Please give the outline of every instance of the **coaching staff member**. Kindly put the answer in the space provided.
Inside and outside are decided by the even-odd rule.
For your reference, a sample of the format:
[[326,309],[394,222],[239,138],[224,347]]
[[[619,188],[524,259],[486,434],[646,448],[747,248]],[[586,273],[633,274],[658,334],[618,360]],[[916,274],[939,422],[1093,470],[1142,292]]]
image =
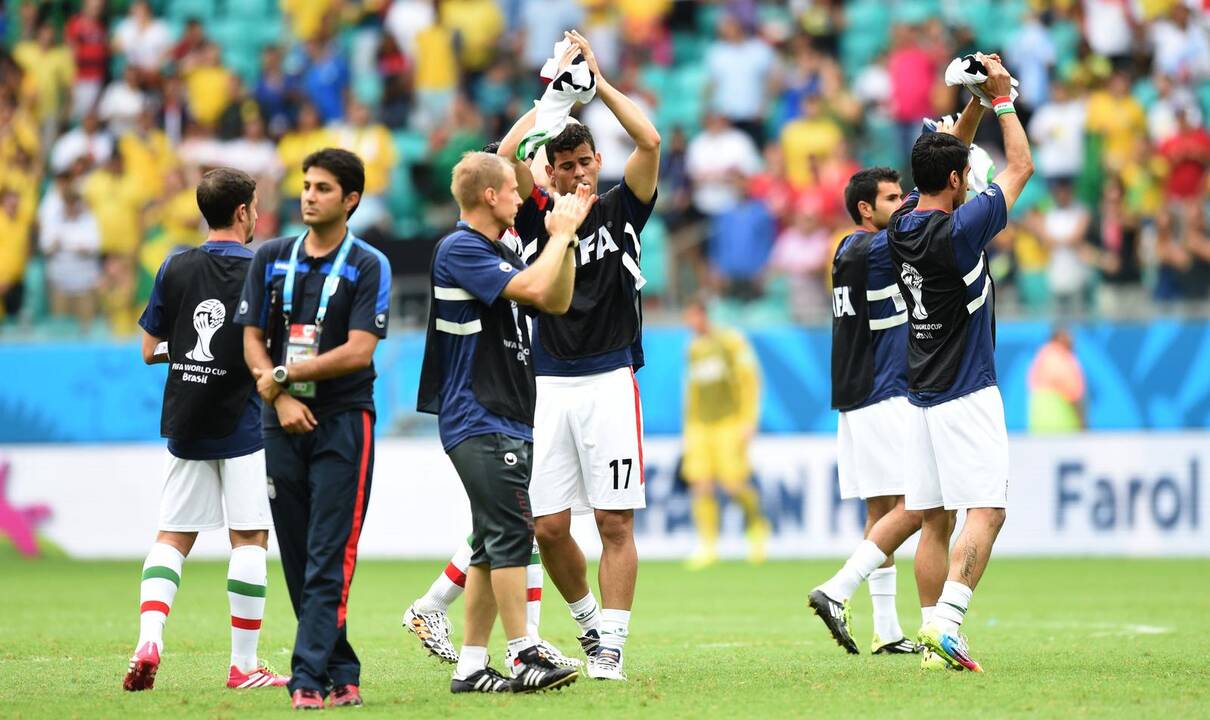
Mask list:
[[[559,196],[544,222],[551,239],[529,268],[500,238],[512,225],[522,202],[513,165],[495,154],[468,152],[454,169],[451,190],[460,208],[461,222],[436,246],[431,270],[432,290],[427,338],[417,409],[438,415],[440,438],[465,488],[472,509],[472,554],[465,587],[466,617],[464,643],[451,684],[451,692],[527,692],[561,687],[577,680],[577,669],[556,667],[526,634],[526,568],[531,556],[534,529],[529,497],[536,390],[529,337],[519,304],[550,314],[562,314],[570,307],[575,273],[576,230],[596,199],[585,184],[574,194]],[[487,666],[487,643],[498,610],[507,638],[511,681]]]
[[236,321],[244,326],[244,355],[266,407],[264,415],[266,458],[272,512],[286,580],[298,622],[289,687],[294,708],[318,708],[330,691],[333,705],[360,705],[360,663],[347,638],[347,601],[356,563],[358,542],[370,495],[374,448],[373,355],[378,340],[386,336],[391,270],[386,257],[347,230],[347,221],[357,207],[364,188],[363,162],[351,152],[328,148],[309,155],[303,162],[302,218],[309,229],[300,236],[271,240],[257,251],[244,286]]

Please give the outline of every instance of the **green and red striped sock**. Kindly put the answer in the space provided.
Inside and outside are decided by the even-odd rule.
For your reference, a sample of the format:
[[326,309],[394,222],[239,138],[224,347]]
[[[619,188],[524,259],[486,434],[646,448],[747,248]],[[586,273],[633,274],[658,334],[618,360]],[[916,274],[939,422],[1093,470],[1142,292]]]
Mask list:
[[230,558],[227,587],[231,613],[231,664],[247,674],[258,667],[257,648],[264,611],[267,582],[267,572],[266,549],[255,545],[244,545],[232,549]]
[[136,650],[148,642],[153,642],[163,651],[163,629],[175,595],[179,586],[184,557],[176,548],[164,543],[154,543],[144,562],[140,591],[140,634]]

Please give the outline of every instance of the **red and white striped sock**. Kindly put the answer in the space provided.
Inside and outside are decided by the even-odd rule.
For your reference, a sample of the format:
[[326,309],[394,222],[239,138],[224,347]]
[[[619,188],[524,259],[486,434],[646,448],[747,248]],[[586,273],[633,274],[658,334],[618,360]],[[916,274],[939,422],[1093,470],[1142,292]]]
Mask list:
[[467,568],[469,568],[472,552],[468,536],[468,542],[462,545],[450,560],[445,569],[432,584],[426,593],[414,603],[415,610],[421,613],[446,612],[451,604],[464,592]]
[[229,564],[227,587],[231,616],[231,663],[244,673],[252,672],[258,667],[257,648],[264,612],[267,584],[267,549],[254,545],[244,545],[232,549]]
[[540,637],[539,630],[541,611],[541,601],[544,578],[543,568],[540,561],[538,545],[535,540],[533,547],[529,565],[527,567],[527,633],[529,637],[536,639]]
[[136,651],[148,642],[153,642],[163,651],[163,629],[173,601],[179,586],[184,557],[177,549],[170,545],[162,543],[154,543],[144,561],[140,592],[140,630],[139,639],[136,645]]

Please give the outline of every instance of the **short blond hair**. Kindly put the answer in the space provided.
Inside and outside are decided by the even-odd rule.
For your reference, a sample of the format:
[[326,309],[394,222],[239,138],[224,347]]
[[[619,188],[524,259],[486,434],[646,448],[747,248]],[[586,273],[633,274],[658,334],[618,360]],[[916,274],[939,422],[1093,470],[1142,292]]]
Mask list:
[[514,172],[510,163],[502,157],[492,153],[472,151],[464,154],[452,171],[451,193],[462,211],[473,209],[484,203],[483,192],[490,187],[498,191],[503,187],[507,173]]

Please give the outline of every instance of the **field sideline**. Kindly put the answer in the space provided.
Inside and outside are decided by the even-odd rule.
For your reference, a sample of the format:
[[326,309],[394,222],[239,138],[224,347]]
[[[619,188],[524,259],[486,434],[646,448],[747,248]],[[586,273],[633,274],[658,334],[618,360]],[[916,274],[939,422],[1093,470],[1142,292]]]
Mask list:
[[[456,713],[488,713],[497,718],[570,717],[817,717],[939,718],[944,717],[1210,717],[1210,568],[1205,560],[996,559],[976,596],[965,628],[986,675],[921,672],[912,657],[845,656],[804,606],[805,592],[834,569],[833,561],[773,562],[758,568],[734,562],[694,574],[668,562],[642,565],[626,666],[632,680],[626,686],[582,680],[565,691],[541,696],[455,697],[448,694],[449,667],[426,656],[398,624],[406,601],[421,593],[442,565],[439,561],[365,562],[359,568],[350,603],[351,638],[362,656],[364,709],[340,711],[362,717],[449,717]],[[139,562],[24,561],[0,554],[0,707],[8,718],[239,718],[285,716],[290,711],[284,690],[235,693],[224,688],[229,643],[223,562],[188,562],[166,632],[166,655],[153,692],[123,693],[119,685],[136,635]],[[279,566],[273,563],[261,654],[279,671],[288,671],[294,624]],[[570,653],[575,647],[575,626],[548,580],[543,635]],[[910,565],[901,562],[899,608],[904,628],[913,633],[919,620]],[[869,595],[863,587],[854,599],[854,632],[865,653],[870,637]],[[503,639],[498,627],[491,645],[496,667],[502,668]],[[457,629],[462,625],[460,602],[451,613]]]

